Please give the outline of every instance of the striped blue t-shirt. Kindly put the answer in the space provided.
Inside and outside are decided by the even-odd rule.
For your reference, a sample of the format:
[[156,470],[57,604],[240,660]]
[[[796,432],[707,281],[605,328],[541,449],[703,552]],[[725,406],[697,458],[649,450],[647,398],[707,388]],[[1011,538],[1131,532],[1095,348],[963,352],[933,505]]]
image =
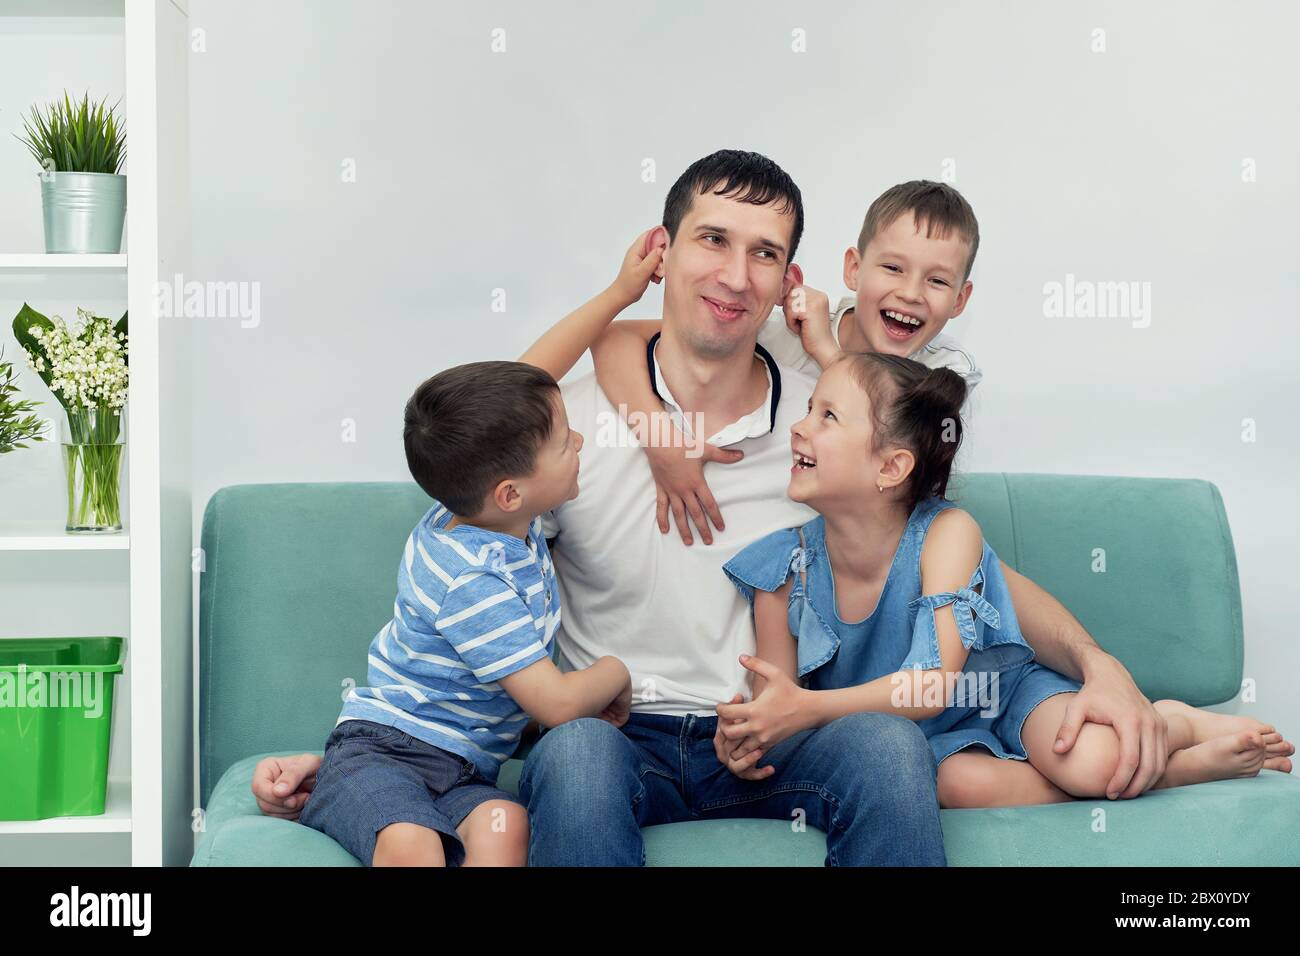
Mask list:
[[513,754],[528,717],[498,681],[548,656],[560,618],[559,593],[540,518],[531,522],[528,540],[463,524],[447,530],[452,514],[437,501],[408,537],[400,566],[393,618],[376,635],[369,648],[367,687],[357,687],[347,694],[338,722],[360,718],[393,727],[472,762],[483,776],[495,782],[501,764]]

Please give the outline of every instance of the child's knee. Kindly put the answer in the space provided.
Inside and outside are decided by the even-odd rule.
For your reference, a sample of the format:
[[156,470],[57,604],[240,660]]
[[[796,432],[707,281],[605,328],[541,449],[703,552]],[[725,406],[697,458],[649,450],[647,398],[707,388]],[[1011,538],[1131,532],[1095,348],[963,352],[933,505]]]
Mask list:
[[1063,756],[1058,755],[1053,783],[1075,798],[1105,797],[1108,785],[1114,774],[1120,759],[1119,739],[1111,726],[1085,722],[1077,736],[1073,748]]
[[393,823],[379,831],[371,866],[376,867],[441,867],[446,865],[440,834],[435,830],[410,823]]
[[529,822],[526,808],[516,802],[505,800],[488,800],[478,806],[466,819],[463,829],[463,836],[468,862],[480,861],[493,865],[526,865],[529,838]]

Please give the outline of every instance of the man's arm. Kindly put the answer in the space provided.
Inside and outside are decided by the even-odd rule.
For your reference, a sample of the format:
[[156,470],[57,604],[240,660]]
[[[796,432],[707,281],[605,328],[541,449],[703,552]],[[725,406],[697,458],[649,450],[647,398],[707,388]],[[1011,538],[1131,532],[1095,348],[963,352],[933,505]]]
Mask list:
[[1137,797],[1163,776],[1168,756],[1168,731],[1164,720],[1138,688],[1126,668],[1119,661],[1099,647],[1086,630],[1063,605],[1043,589],[1002,562],[1002,568],[1023,636],[1033,649],[1039,663],[1083,683],[1083,687],[1067,708],[1054,748],[1059,755],[1071,749],[1084,722],[1112,725],[1120,741],[1120,759],[1106,792],[1111,799]]
[[1086,679],[1085,662],[1091,653],[1104,653],[1074,616],[1054,597],[1032,581],[1001,562],[1002,568],[1023,635],[1034,651],[1039,663],[1081,682]]

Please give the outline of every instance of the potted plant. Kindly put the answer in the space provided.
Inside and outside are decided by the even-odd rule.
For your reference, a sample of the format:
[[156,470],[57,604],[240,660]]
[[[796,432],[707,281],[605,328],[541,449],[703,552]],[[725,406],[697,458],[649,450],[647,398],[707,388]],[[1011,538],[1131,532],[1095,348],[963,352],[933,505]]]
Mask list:
[[8,453],[20,448],[28,448],[27,441],[45,441],[45,421],[30,412],[41,403],[29,400],[16,400],[18,388],[14,382],[15,374],[12,362],[3,361],[3,349],[0,347],[0,454]]
[[128,388],[127,342],[127,315],[116,323],[78,308],[80,329],[69,329],[60,317],[47,318],[24,304],[13,323],[14,336],[25,350],[29,366],[37,373],[64,407],[67,415],[67,435],[62,444],[68,495],[67,532],[108,532],[121,530],[120,495],[120,467],[124,448],[122,410],[126,404]]
[[30,117],[24,119],[25,136],[17,136],[41,166],[42,199],[46,253],[120,253],[127,194],[126,177],[119,172],[125,159],[125,130],[116,117],[116,106],[106,108],[106,100],[92,105],[87,93],[79,103],[72,101],[65,90],[63,102],[54,101],[43,111],[33,105]]

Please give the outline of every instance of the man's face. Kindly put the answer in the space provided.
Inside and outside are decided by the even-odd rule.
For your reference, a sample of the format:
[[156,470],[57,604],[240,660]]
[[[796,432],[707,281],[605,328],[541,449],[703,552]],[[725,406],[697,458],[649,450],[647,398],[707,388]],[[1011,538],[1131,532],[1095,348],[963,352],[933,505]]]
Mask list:
[[758,330],[777,302],[783,299],[794,279],[787,278],[788,256],[794,225],[794,211],[777,212],[778,203],[761,206],[711,194],[697,194],[664,255],[664,324],[700,357],[723,359],[741,350],[752,353]]
[[857,293],[854,318],[860,332],[872,351],[907,357],[915,353],[940,333],[948,321],[963,310],[973,285],[962,279],[970,251],[968,243],[953,229],[943,238],[918,230],[912,211],[903,213],[870,240],[860,257],[855,247],[846,251],[844,282]]

